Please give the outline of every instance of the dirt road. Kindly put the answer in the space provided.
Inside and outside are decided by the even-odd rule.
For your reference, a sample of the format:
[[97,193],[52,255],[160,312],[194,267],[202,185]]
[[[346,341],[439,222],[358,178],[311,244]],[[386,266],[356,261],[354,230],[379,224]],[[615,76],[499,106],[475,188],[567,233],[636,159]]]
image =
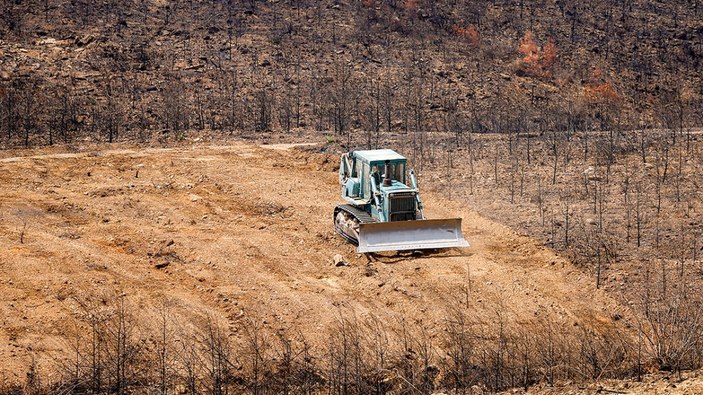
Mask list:
[[[370,260],[333,233],[331,211],[339,201],[336,170],[338,157],[282,147],[267,149],[242,143],[226,146],[162,149],[140,149],[132,147],[110,151],[73,154],[32,152],[25,156],[0,158],[0,378],[22,380],[33,355],[43,363],[62,353],[82,311],[78,302],[125,294],[132,305],[147,313],[166,303],[185,321],[211,314],[231,322],[249,317],[271,327],[295,328],[304,333],[321,333],[344,311],[363,317],[372,314],[387,322],[414,321],[440,333],[449,307],[466,305],[475,320],[492,320],[499,314],[508,321],[531,322],[549,318],[565,328],[582,323],[612,325],[612,314],[628,315],[613,299],[595,289],[594,281],[542,246],[480,216],[463,205],[425,192],[423,197],[430,218],[463,216],[465,235],[472,247],[426,255],[382,255]],[[331,263],[334,254],[341,254],[351,266],[338,268]]]

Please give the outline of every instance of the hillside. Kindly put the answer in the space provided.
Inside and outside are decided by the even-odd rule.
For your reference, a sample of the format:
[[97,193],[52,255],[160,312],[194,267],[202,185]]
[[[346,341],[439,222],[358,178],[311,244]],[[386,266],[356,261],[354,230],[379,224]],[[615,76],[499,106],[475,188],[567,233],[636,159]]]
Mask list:
[[[549,344],[561,349],[559,359],[571,352],[571,344],[587,338],[600,358],[624,358],[625,344],[612,344],[616,332],[620,342],[630,342],[630,310],[595,288],[588,276],[544,247],[431,192],[424,196],[430,218],[461,216],[471,248],[424,254],[386,254],[364,259],[332,231],[331,210],[338,201],[335,157],[300,151],[287,151],[239,143],[228,146],[202,146],[139,150],[130,147],[73,153],[34,152],[0,159],[2,184],[15,187],[0,194],[0,244],[7,247],[2,253],[0,358],[5,385],[25,381],[33,360],[44,385],[88,373],[91,344],[104,348],[105,363],[112,361],[113,321],[119,317],[127,321],[125,342],[138,347],[139,358],[126,360],[132,370],[158,350],[162,324],[169,335],[169,371],[180,381],[185,366],[176,339],[188,339],[199,347],[210,322],[222,323],[225,336],[232,344],[237,377],[249,381],[249,345],[254,327],[271,354],[277,350],[275,335],[302,336],[319,368],[327,365],[326,353],[334,346],[341,324],[369,326],[386,339],[387,369],[402,368],[403,359],[396,360],[397,353],[425,355],[427,362],[412,361],[411,373],[426,363],[438,370],[431,382],[437,388],[453,387],[451,353],[458,336],[475,346],[475,358],[497,346],[512,354],[523,348],[535,369],[526,379],[529,384],[551,369],[555,378],[573,377],[573,373],[532,353]],[[522,385],[518,369],[488,386]],[[105,344],[91,340],[91,325],[105,325]],[[617,377],[623,366],[607,366],[597,374]],[[503,373],[518,368],[519,362],[506,354]],[[405,387],[396,376],[384,373],[395,391]],[[350,266],[333,266],[332,258],[340,253]],[[320,370],[328,386],[334,385],[328,369]],[[478,369],[466,384],[483,382]],[[106,365],[105,380],[113,377],[110,363]],[[276,358],[260,362],[276,366]]]
[[83,2],[6,1],[0,24],[2,83],[0,95],[0,143],[4,146],[47,144],[87,139],[103,141],[128,140],[179,140],[188,134],[242,135],[262,140],[293,139],[302,134],[329,135],[351,146],[374,146],[399,134],[413,135],[414,144],[436,140],[433,133],[499,132],[690,127],[701,126],[703,37],[703,7],[697,2],[613,2],[523,1],[480,2],[407,0],[334,1],[330,0],[248,1],[128,1]]
[[[703,196],[703,2],[602,1],[256,0],[241,1],[157,0],[14,0],[0,4],[0,382],[0,393],[112,392],[251,393],[317,392],[396,393],[532,391],[661,393],[698,393],[703,355]],[[430,217],[463,217],[469,250],[360,256],[331,231],[331,209],[339,202],[336,169],[342,151],[390,147],[404,154],[418,173]]]

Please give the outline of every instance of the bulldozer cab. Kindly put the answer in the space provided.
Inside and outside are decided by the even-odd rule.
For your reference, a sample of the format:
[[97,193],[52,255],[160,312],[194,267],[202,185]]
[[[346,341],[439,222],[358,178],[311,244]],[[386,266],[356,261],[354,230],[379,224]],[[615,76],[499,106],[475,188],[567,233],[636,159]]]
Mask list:
[[391,172],[391,177],[395,186],[406,188],[406,158],[391,150],[388,149],[384,150],[368,150],[356,151],[350,154],[345,154],[340,165],[339,175],[342,186],[342,196],[347,200],[356,205],[372,203],[373,193],[371,185],[371,178],[373,178],[377,186],[380,186],[385,176],[385,165],[387,161],[390,166]]
[[382,150],[355,151],[354,156],[356,160],[361,162],[360,171],[361,189],[360,191],[363,198],[370,201],[372,193],[370,178],[373,177],[377,185],[380,185],[385,175],[385,165],[387,160],[391,168],[391,178],[398,183],[405,185],[406,177],[406,158],[389,149]]
[[[390,171],[391,175],[391,179],[405,185],[405,161],[401,162],[389,163]],[[377,185],[380,185],[382,180],[385,178],[385,162],[380,164],[376,164],[372,166],[371,173],[375,180]]]

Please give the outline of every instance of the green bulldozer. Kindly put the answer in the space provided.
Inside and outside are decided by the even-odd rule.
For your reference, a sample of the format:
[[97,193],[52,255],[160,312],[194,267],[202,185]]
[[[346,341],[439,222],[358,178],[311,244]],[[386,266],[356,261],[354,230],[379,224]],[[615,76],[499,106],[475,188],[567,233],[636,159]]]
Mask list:
[[353,151],[342,155],[339,171],[342,198],[348,203],[336,206],[334,213],[334,225],[337,232],[348,241],[358,246],[357,251],[361,253],[466,247],[470,244],[462,237],[461,218],[443,219],[425,219],[416,177],[413,171],[406,172],[407,159],[391,149]]

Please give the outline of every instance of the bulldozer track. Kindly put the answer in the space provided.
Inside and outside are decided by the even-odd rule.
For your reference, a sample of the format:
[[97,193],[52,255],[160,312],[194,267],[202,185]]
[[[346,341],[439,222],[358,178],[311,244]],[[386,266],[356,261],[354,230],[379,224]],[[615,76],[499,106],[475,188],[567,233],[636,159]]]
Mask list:
[[343,205],[336,205],[333,215],[333,220],[336,232],[348,241],[357,246],[359,242],[358,239],[344,232],[340,227],[336,220],[337,215],[341,210],[349,214],[359,223],[371,223],[376,222],[367,212],[360,209],[352,205],[345,204]]

